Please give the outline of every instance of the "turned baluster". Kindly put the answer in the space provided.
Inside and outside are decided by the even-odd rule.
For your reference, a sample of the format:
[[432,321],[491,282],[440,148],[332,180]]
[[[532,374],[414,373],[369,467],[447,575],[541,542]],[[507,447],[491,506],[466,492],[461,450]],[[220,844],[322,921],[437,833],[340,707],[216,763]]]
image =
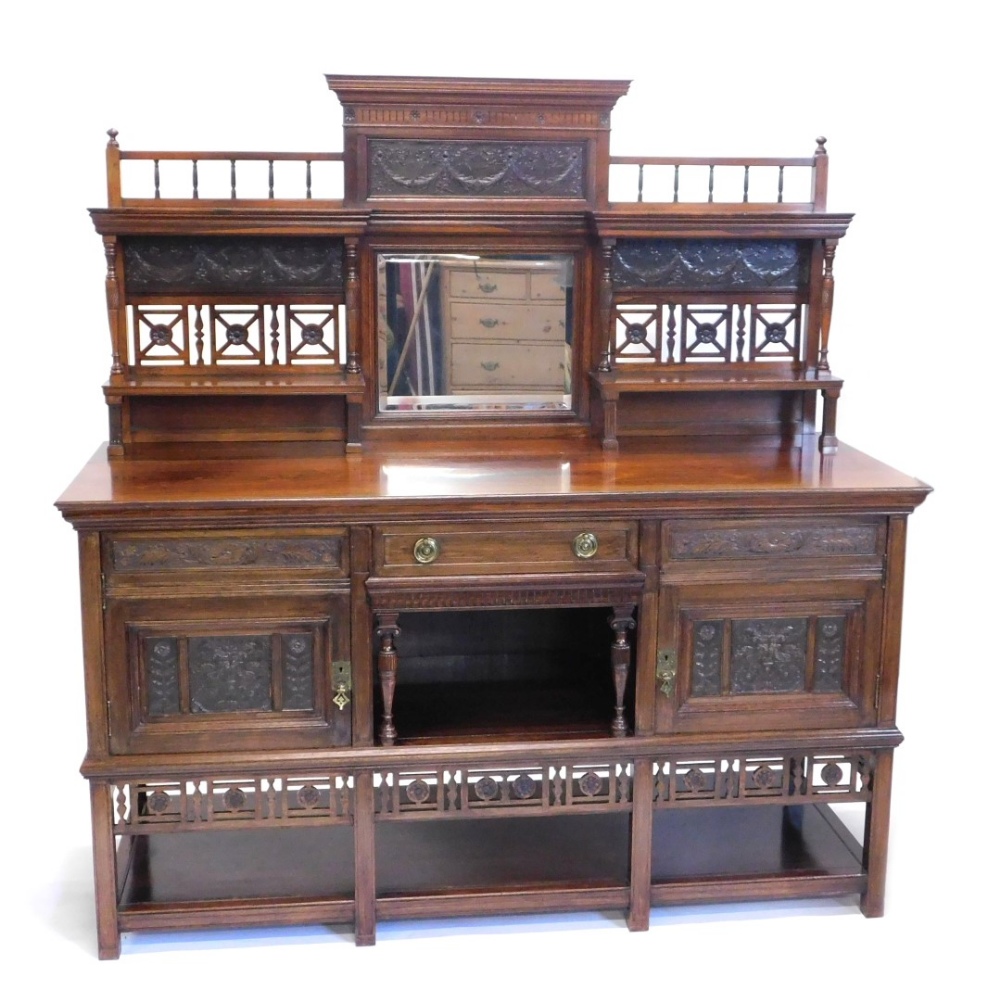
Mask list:
[[611,728],[613,737],[624,737],[627,731],[624,715],[624,706],[625,692],[631,660],[631,647],[628,637],[628,631],[635,628],[635,621],[632,617],[632,606],[627,606],[614,607],[612,616],[609,621],[615,637],[611,650],[612,671],[615,694],[615,708]]
[[377,667],[383,703],[383,712],[379,732],[382,745],[390,746],[394,744],[397,734],[393,719],[393,704],[398,666],[398,653],[394,642],[400,631],[397,624],[398,612],[376,613],[376,632],[379,642],[379,648],[377,658]]
[[834,291],[833,263],[838,240],[832,239],[824,241],[824,255],[821,300],[821,318],[818,369],[822,371],[829,371],[828,356],[828,343],[832,314]]
[[612,273],[613,253],[615,245],[615,240],[604,240],[601,247],[601,267],[599,296],[600,300],[600,329],[604,332],[606,346],[599,365],[600,371],[611,371],[615,346],[615,338],[613,308],[613,294]]
[[351,373],[360,373],[361,369],[357,347],[360,328],[360,289],[358,265],[358,243],[356,239],[346,239],[345,244],[345,289],[347,357],[346,372]]
[[123,374],[122,359],[122,342],[127,336],[121,308],[122,298],[119,293],[117,274],[118,250],[117,241],[114,236],[106,235],[103,239],[107,268],[105,283],[106,289],[106,303],[112,346],[112,358],[111,375],[116,376]]

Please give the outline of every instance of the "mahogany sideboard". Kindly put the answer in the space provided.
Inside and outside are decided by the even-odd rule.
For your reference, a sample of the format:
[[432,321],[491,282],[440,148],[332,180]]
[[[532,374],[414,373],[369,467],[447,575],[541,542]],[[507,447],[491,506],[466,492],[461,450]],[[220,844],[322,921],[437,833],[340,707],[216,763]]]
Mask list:
[[[652,905],[856,894],[866,916],[883,912],[899,650],[906,518],[930,489],[837,441],[835,408],[842,383],[828,368],[835,249],[851,217],[826,211],[826,140],[807,158],[611,157],[610,112],[627,82],[328,77],[344,107],[343,153],[126,152],[110,133],[107,208],[91,211],[104,242],[112,366],[105,388],[110,437],[57,503],[79,534],[94,861],[100,957],[118,957],[122,930],[353,922],[357,943],[374,943],[377,918],[622,908],[632,929],[646,928]],[[836,815],[838,803],[865,804],[864,839],[859,844]],[[632,201],[615,200],[623,177]]]

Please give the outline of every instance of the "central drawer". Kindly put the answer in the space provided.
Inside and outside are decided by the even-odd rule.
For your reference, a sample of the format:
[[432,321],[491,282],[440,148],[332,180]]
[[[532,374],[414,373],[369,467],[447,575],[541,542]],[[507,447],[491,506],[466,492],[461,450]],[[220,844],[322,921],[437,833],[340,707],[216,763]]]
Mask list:
[[637,566],[637,526],[629,521],[582,521],[578,522],[496,522],[485,525],[434,522],[405,524],[376,528],[374,538],[374,573],[379,576],[484,575],[577,572],[615,572],[635,570]]

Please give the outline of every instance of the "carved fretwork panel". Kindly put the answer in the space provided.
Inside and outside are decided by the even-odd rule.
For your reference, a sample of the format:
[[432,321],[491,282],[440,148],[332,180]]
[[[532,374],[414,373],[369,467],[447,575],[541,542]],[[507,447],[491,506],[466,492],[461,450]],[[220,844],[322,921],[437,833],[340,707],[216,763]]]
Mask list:
[[196,776],[173,780],[128,779],[112,785],[113,829],[118,834],[203,828],[285,827],[307,825],[350,824],[354,813],[354,779],[350,774],[340,773],[309,775],[241,775],[237,773],[215,778]]
[[612,278],[616,290],[705,291],[717,292],[797,292],[808,286],[811,243],[804,241],[763,240],[683,240],[623,239],[616,242],[613,258]]
[[249,304],[209,304],[189,299],[177,304],[135,303],[128,310],[130,365],[138,367],[299,367],[307,365],[342,366],[345,358],[343,305],[337,302],[260,302]]
[[581,199],[586,196],[586,144],[582,142],[527,141],[507,142],[472,140],[427,140],[371,139],[368,143],[368,197],[417,196],[439,198],[540,198]]
[[330,295],[343,291],[343,241],[334,239],[309,237],[283,238],[166,237],[129,237],[123,239],[126,293],[130,299],[146,296],[189,295],[201,292],[213,295],[250,294],[271,290],[283,293],[312,293]]
[[743,300],[725,303],[686,302],[683,297],[658,294],[648,296],[617,296],[613,313],[613,357],[616,363],[670,365],[714,363],[777,362],[801,362],[805,307],[793,302],[772,305]]
[[875,757],[871,752],[815,753],[803,750],[781,754],[757,755],[736,753],[707,758],[671,757],[654,764],[654,808],[672,808],[690,806],[732,805],[767,799],[792,803],[854,801],[867,801],[871,799]]
[[628,761],[578,764],[534,762],[513,766],[466,766],[459,763],[421,770],[380,771],[375,774],[375,807],[378,820],[400,820],[441,815],[494,816],[501,814],[538,814],[629,810],[632,799],[632,765]]

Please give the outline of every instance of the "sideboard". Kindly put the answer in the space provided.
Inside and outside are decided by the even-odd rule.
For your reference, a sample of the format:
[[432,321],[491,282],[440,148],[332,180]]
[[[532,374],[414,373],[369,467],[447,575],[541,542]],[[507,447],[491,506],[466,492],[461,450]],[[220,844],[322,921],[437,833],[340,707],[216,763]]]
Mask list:
[[[358,944],[374,943],[377,919],[621,908],[632,930],[647,927],[651,907],[679,903],[858,894],[866,916],[883,913],[900,635],[906,519],[930,489],[837,441],[836,408],[842,382],[828,368],[836,249],[851,216],[826,212],[826,140],[807,158],[612,157],[609,115],[626,82],[328,77],[344,108],[343,153],[134,152],[108,142],[108,207],[91,212],[104,243],[112,370],[104,389],[110,436],[57,503],[79,534],[88,738],[99,956],[118,957],[123,930],[352,922]],[[841,803],[865,804],[864,839],[856,842],[835,811]],[[181,166],[186,190],[167,192],[166,175]],[[342,172],[342,191],[318,190]],[[611,197],[624,178],[632,201]]]

